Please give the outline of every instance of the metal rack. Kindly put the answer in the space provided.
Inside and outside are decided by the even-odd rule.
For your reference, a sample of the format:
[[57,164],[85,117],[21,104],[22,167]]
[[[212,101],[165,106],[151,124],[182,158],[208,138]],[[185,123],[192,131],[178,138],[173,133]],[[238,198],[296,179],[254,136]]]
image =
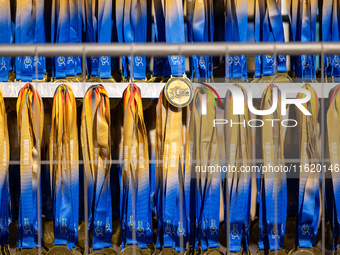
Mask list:
[[[331,55],[340,54],[340,43],[245,43],[244,44],[222,43],[168,44],[163,43],[129,44],[54,44],[32,45],[0,45],[0,56],[44,56],[48,57],[61,56],[82,56],[83,80],[85,80],[86,74],[86,57],[93,56],[153,56],[183,55],[187,56],[196,55],[222,56],[237,55],[265,55],[270,54],[275,56],[280,54],[287,55],[299,55],[303,54],[318,55],[323,59],[324,55]],[[165,84],[166,83],[146,83],[138,82],[137,84],[141,90],[141,94],[143,98],[158,98]],[[321,82],[312,84],[319,98],[328,98],[329,91],[338,84],[334,83],[324,83],[324,64],[321,60]],[[61,83],[45,82],[32,82],[42,98],[52,98],[57,87]],[[0,88],[5,98],[16,98],[20,89],[24,86],[25,82],[5,82],[0,84]],[[129,83],[102,83],[107,91],[110,98],[122,98],[123,92]],[[240,83],[246,90],[252,87],[253,93],[253,97],[261,98],[264,90],[270,83]],[[87,88],[95,83],[81,82],[83,83],[70,83],[76,98],[83,98]],[[321,148],[325,147],[324,136],[325,138],[325,100],[321,100]],[[228,89],[234,83],[210,83],[221,97],[224,97]],[[302,87],[305,83],[280,83],[276,85],[280,88]],[[325,209],[323,204],[321,220],[322,232],[325,233]],[[325,176],[323,172],[322,179],[322,201],[325,197]],[[322,251],[325,255],[325,235],[322,235]],[[324,151],[322,149],[320,161],[323,165],[325,161]],[[290,93],[287,97],[296,97],[296,93]],[[86,240],[88,240],[88,232],[85,230]],[[193,83],[194,89],[200,83]],[[87,216],[86,208],[85,210],[85,220]],[[41,223],[39,223],[39,229],[41,229]]]
[[[280,54],[289,55],[296,55],[307,54],[320,55],[322,60],[324,55],[329,55],[340,54],[340,43],[326,43],[319,42],[315,43],[246,43],[242,44],[232,43],[196,43],[176,44],[156,43],[134,44],[121,44],[117,43],[107,44],[52,44],[20,45],[16,44],[8,45],[4,44],[0,46],[0,56],[42,56],[51,57],[63,55],[68,56],[82,56],[83,76],[83,80],[86,80],[86,57],[93,56],[134,56],[138,55],[151,56],[186,55],[184,56],[199,55],[221,56],[236,55],[265,55],[270,54],[275,56]],[[138,82],[138,85],[141,89],[143,98],[157,98],[165,84],[163,83],[146,83]],[[0,88],[5,98],[17,97],[19,91],[25,82],[5,82],[0,84]],[[48,82],[32,82],[40,94],[42,98],[52,98],[58,83]],[[328,92],[337,84],[333,83],[324,83],[324,74],[323,61],[321,61],[321,83],[313,83],[313,86],[320,98],[328,97]],[[124,90],[129,83],[103,83],[111,98],[121,98]],[[77,98],[82,98],[88,87],[95,83],[91,83],[84,82],[70,84]],[[253,97],[260,98],[264,89],[269,83],[241,83],[241,85],[246,88],[252,87],[254,93]],[[234,83],[210,83],[217,91],[221,97],[224,97],[228,86]],[[301,87],[304,83],[288,83],[286,84],[278,84],[278,87]],[[194,89],[200,83],[194,83]],[[292,98],[297,94],[291,94]]]

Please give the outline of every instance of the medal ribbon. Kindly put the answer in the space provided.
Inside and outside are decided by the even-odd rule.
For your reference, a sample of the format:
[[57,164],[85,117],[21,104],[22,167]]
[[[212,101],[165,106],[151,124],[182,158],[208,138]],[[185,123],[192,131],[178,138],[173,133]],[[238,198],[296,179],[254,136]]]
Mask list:
[[[1,31],[0,44],[8,44],[12,43],[13,40],[11,24],[11,17],[10,2],[11,1],[7,0],[6,1],[2,1],[0,4],[0,27]],[[9,57],[0,57],[0,82],[7,82],[9,78],[9,73],[11,66],[11,58]]]
[[[29,0],[21,0],[17,2],[16,18],[15,27],[15,43],[22,44],[43,43],[45,42],[44,23],[43,19],[44,17],[44,1],[40,0],[35,1]],[[15,62],[16,70],[16,79],[24,81],[31,81],[35,79],[43,79],[46,72],[46,61],[45,57],[30,57],[17,57]],[[36,66],[38,69],[38,77],[36,77],[35,72]]]
[[[125,0],[124,11],[124,31],[123,29],[124,37],[124,43],[141,43],[146,42],[147,16],[146,8],[143,7],[146,5],[146,0]],[[146,71],[146,60],[145,56],[133,56],[132,60],[130,55],[127,60],[129,60],[130,72],[132,71],[131,67],[133,63],[133,79],[145,79]]]
[[[221,172],[211,173],[202,170],[211,167],[209,166],[217,167],[218,161],[217,129],[211,124],[216,117],[216,104],[213,91],[209,85],[202,85],[196,89],[193,107],[190,120],[190,132],[194,132],[194,134],[189,133],[187,137],[187,155],[190,155],[187,161],[189,174],[195,174],[196,187],[197,193],[197,220],[199,224],[200,233],[195,233],[199,235],[202,250],[219,247],[218,239],[219,225],[218,227],[219,217],[220,187],[221,179]],[[203,115],[202,108],[207,107],[207,113]],[[196,171],[197,166],[201,168],[201,172]],[[190,158],[195,159],[195,163],[190,162]],[[190,153],[191,147],[195,150]],[[206,96],[206,100],[202,99]],[[198,239],[196,243],[200,241]],[[187,172],[186,177],[187,180]]]
[[54,190],[53,199],[54,197],[55,219],[54,225],[55,235],[54,245],[67,245],[71,251],[77,241],[79,205],[79,185],[78,146],[77,114],[75,97],[70,86],[66,84],[62,84],[56,90],[53,101],[51,134],[50,139],[50,168],[53,169]]
[[[247,38],[247,30],[248,10],[248,6],[247,1],[243,0],[226,0],[226,18],[225,41],[230,42],[246,42]],[[228,56],[228,59],[226,61],[226,71],[228,75],[227,79],[228,78],[241,79],[247,80],[247,76],[246,55],[240,55],[236,56]]]
[[38,228],[38,218],[43,215],[37,215],[37,190],[39,181],[38,178],[38,173],[40,166],[40,150],[44,120],[43,103],[39,95],[33,86],[29,82],[20,90],[17,102],[17,120],[20,148],[20,175],[21,193],[19,213],[20,212],[18,234],[18,248],[33,248],[37,246]]
[[138,244],[140,249],[146,249],[148,244],[152,243],[152,223],[151,219],[149,171],[148,154],[148,145],[146,128],[144,122],[142,101],[139,89],[135,84],[130,84],[124,93],[124,120],[123,143],[124,148],[123,161],[124,159],[121,190],[121,210],[122,238],[122,248],[126,245],[134,245]]
[[[285,173],[281,172],[272,172],[266,171],[262,180],[263,193],[264,201],[262,198],[261,202],[265,202],[262,208],[266,212],[260,215],[266,217],[260,221],[266,223],[267,234],[270,251],[279,250],[282,245],[285,231],[285,227],[287,208],[287,186]],[[262,99],[261,110],[267,110],[271,108],[273,103],[272,99],[275,87],[276,89],[278,98],[276,111],[272,114],[263,116],[261,120],[265,123],[262,129],[262,153],[264,160],[264,166],[269,167],[284,166],[283,145],[283,131],[281,123],[282,119],[280,108],[281,102],[280,90],[275,85],[271,84],[265,89]]]
[[100,249],[112,246],[111,240],[112,236],[112,213],[111,198],[110,175],[110,162],[111,157],[110,150],[111,146],[110,127],[110,105],[108,96],[105,88],[101,85],[94,85],[88,89],[84,97],[81,127],[81,139],[83,150],[83,155],[88,186],[89,221],[88,224],[90,230],[93,230],[93,250]]
[[[264,4],[265,8],[265,11],[263,23],[263,35],[262,42],[285,42],[283,24],[281,12],[281,1],[277,2],[274,0],[266,0]],[[287,72],[286,63],[286,55],[280,55],[275,58],[277,58],[275,61],[274,56],[270,55],[265,55],[267,56],[262,56],[262,74],[266,76],[274,75],[276,71],[275,68],[277,63],[277,72]]]
[[0,117],[1,121],[0,130],[0,155],[2,155],[2,158],[0,166],[0,204],[1,208],[0,213],[0,245],[3,247],[8,246],[9,242],[9,229],[8,227],[11,221],[9,213],[10,205],[9,180],[9,164],[10,150],[9,137],[7,123],[7,118],[5,104],[2,94],[2,92],[0,89]]
[[[184,156],[183,135],[182,112],[185,108],[177,108],[170,105],[167,100],[163,98],[163,93],[161,93],[158,103],[157,124],[156,136],[158,145],[157,150],[157,159],[162,160],[156,167],[157,172],[156,176],[160,176],[156,180],[156,190],[158,191],[157,202],[159,214],[157,214],[158,220],[158,236],[163,235],[157,239],[157,246],[160,247],[174,248],[178,252],[185,250],[185,246],[187,234],[187,226],[184,199],[184,173],[183,168]],[[184,245],[180,246],[183,240]]]
[[[165,27],[166,43],[185,43],[185,35],[184,22],[183,7],[182,0],[165,0]],[[178,56],[175,55],[167,57],[171,68],[171,75],[177,77],[183,76],[185,73],[185,56]]]
[[[339,164],[339,147],[340,137],[338,131],[337,133],[340,118],[339,117],[340,108],[339,99],[339,84],[334,90],[331,97],[330,104],[327,114],[327,121],[328,141],[329,151],[331,162],[331,164],[333,167]],[[332,217],[331,222],[334,221],[334,226],[332,226],[333,234],[334,236],[338,236],[339,231],[340,217],[340,212],[339,203],[340,199],[339,188],[339,183],[340,179],[339,177],[339,173],[332,171],[332,193],[329,188],[325,189],[329,191],[327,194],[327,199],[330,199],[332,204],[326,209],[331,212],[328,216]],[[338,244],[335,238],[333,238],[333,247],[334,245],[334,240],[336,245]]]
[[[243,245],[243,251],[248,251],[249,239],[250,209],[250,199],[251,181],[249,173],[233,172],[227,171],[224,195],[230,197],[230,212],[225,212],[225,222],[227,219],[227,213],[230,213],[230,232],[229,234],[230,246],[228,247],[230,252],[240,252]],[[251,159],[251,133],[247,124],[249,120],[249,113],[247,110],[244,115],[233,115],[233,98],[229,89],[226,95],[225,115],[225,119],[232,120],[232,124],[225,125],[225,144],[227,164],[238,169],[250,165],[247,160]],[[247,95],[245,90],[242,86],[238,86],[242,91],[245,96],[245,109],[248,109],[247,104]]]
[[[318,230],[320,205],[319,182],[320,174],[316,172],[311,172],[303,171],[300,173],[299,190],[298,226],[298,246],[304,248],[309,248],[313,245],[315,245],[315,240]],[[302,105],[312,113],[312,116],[307,116],[297,109],[297,119],[299,124],[300,150],[300,161],[301,167],[314,163],[318,160],[317,147],[317,132],[316,130],[318,114],[318,99],[315,91],[308,83],[302,88],[309,90],[311,94],[311,98],[309,102]],[[305,96],[299,93],[297,98],[302,98]]]

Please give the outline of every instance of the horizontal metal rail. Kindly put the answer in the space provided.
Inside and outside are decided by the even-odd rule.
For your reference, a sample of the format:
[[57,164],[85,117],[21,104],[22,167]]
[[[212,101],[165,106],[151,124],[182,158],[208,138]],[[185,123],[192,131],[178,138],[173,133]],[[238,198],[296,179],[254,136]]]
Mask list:
[[[158,98],[165,84],[166,83],[135,83],[140,89],[142,98]],[[31,82],[42,98],[53,98],[56,88],[62,83],[44,82]],[[4,98],[16,98],[20,90],[25,84],[24,82],[0,82],[0,89],[2,92]],[[102,82],[103,85],[107,91],[109,98],[123,98],[123,94],[129,83],[108,83]],[[328,98],[330,90],[335,87],[339,83],[311,83],[319,98]],[[238,83],[248,91],[251,89],[253,93],[253,98],[262,98],[262,94],[269,83]],[[83,98],[88,88],[93,85],[99,83],[91,83],[87,82],[85,83],[68,83],[71,87],[76,98]],[[221,98],[224,98],[228,89],[226,85],[233,85],[233,83],[207,83],[214,88]],[[302,87],[305,83],[276,83],[278,88],[285,89]],[[287,98],[296,98],[297,94],[295,91],[287,94]],[[193,83],[194,89],[201,85],[198,83]]]
[[107,44],[93,44],[93,43],[71,44],[0,44],[0,56],[44,56],[48,57],[59,56],[137,56],[135,55],[152,56],[185,55],[185,56],[198,55],[209,55],[213,56],[230,55],[264,55],[268,54],[279,55],[299,55],[303,54],[318,55],[324,54],[325,55],[340,54],[340,43],[327,42],[303,43],[299,42],[281,43],[227,43],[216,42],[212,43],[196,43],[174,44],[158,43],[124,44],[115,43]]

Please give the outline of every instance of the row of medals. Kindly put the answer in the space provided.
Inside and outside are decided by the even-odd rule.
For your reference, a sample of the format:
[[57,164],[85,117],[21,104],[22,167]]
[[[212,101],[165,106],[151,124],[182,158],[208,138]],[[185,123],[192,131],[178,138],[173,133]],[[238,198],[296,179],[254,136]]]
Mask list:
[[[188,105],[192,101],[194,92],[191,81],[186,77],[179,77],[168,79],[164,79],[161,77],[149,76],[149,79],[133,81],[136,82],[166,82],[164,89],[165,96],[171,105],[178,107],[183,107]],[[190,255],[225,255],[220,249],[216,248],[209,249],[205,251],[198,250],[191,248],[184,252],[178,253],[175,249],[163,247],[161,250],[155,249],[152,244],[145,249],[140,249],[136,246],[127,246],[120,251],[119,255]],[[45,248],[41,248],[40,251],[36,248],[32,249],[20,249],[13,255],[80,255],[85,253],[80,247],[76,247],[71,251],[65,246],[53,246],[48,252]],[[310,248],[308,249],[296,247],[290,251],[282,247],[277,251],[258,250],[255,255],[314,255],[312,254],[322,255],[321,251],[315,247]],[[274,77],[272,76],[254,80],[253,82],[269,82],[288,83],[292,81],[290,77],[286,74],[279,74]],[[98,77],[91,77],[87,82],[115,82],[119,80],[123,82],[130,82],[126,79],[120,77],[118,73],[110,79],[101,79]],[[89,255],[117,255],[117,252],[111,247],[98,250],[92,250]],[[84,79],[80,76],[70,77],[64,79],[56,79],[51,82],[80,82]],[[239,252],[227,252],[226,255],[251,255],[251,251],[241,251]],[[10,250],[6,246],[1,248],[1,254],[10,255]],[[143,107],[145,110],[152,101],[151,99],[144,107],[144,100],[143,99]],[[234,82],[242,82],[242,80],[231,80]],[[42,81],[43,82],[47,82],[47,79]]]

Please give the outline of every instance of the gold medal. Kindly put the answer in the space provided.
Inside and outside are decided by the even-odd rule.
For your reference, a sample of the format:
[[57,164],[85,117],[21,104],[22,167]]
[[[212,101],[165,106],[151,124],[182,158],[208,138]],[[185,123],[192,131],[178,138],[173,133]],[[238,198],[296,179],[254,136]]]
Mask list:
[[268,250],[260,250],[258,249],[256,253],[256,255],[268,255],[269,251],[268,253]]
[[151,78],[146,82],[153,83],[160,83],[163,79],[163,77],[161,76],[155,76],[151,75]]
[[182,77],[174,77],[176,78],[171,78],[167,83],[164,88],[164,93],[166,98],[170,104],[174,106],[179,108],[187,106],[192,100],[193,98],[193,88],[191,83],[189,79]]
[[218,248],[211,248],[213,249],[209,249],[206,251],[202,251],[204,252],[203,255],[224,255],[224,253]]
[[71,255],[76,254],[71,251],[65,246],[55,246],[51,248],[47,253],[47,255]]
[[281,249],[278,250],[270,251],[268,255],[288,255],[288,254],[285,250]]
[[112,247],[107,247],[109,248],[104,248],[100,250],[95,250],[90,253],[90,255],[94,254],[101,255],[101,254],[104,255],[117,255],[117,252],[115,250],[114,251]]
[[128,246],[126,247],[120,251],[119,255],[143,255],[143,253],[141,249],[140,249],[136,246]]
[[322,252],[316,247],[314,246],[310,248],[302,248],[298,247],[294,249],[289,252],[289,255],[298,255],[296,254],[301,255],[322,255]]
[[163,248],[160,253],[159,255],[179,255],[175,249],[171,248]]

